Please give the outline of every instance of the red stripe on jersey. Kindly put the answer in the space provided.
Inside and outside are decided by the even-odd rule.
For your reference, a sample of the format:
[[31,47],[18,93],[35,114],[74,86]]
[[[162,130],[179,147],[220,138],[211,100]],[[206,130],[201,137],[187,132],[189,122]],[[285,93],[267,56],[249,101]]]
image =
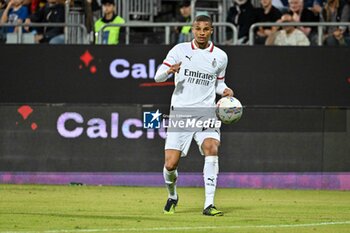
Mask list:
[[167,63],[168,62],[163,62],[163,64],[169,67],[171,67],[171,64]]
[[193,43],[195,42],[191,41],[191,46],[193,51],[195,48],[195,47]]
[[211,47],[209,52],[213,52],[214,46],[213,41],[211,44],[212,47]]
[[158,82],[153,82],[143,83],[139,84],[139,87],[154,87],[169,86],[174,86],[174,82],[170,81],[168,82],[162,82],[156,83]]
[[217,77],[218,80],[222,80],[226,77]]

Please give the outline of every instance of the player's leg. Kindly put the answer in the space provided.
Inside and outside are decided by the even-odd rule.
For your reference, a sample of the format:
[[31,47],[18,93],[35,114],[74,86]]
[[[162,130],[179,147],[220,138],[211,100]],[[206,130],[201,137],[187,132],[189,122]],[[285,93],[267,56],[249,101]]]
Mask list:
[[166,204],[164,208],[164,214],[173,214],[175,211],[175,207],[178,202],[178,195],[176,189],[176,184],[178,176],[177,168],[180,160],[181,156],[186,156],[188,150],[190,146],[193,135],[193,133],[185,133],[173,132],[169,133],[168,131],[165,147],[165,161],[163,171],[164,180],[167,188],[168,194],[168,199]]
[[168,193],[168,198],[166,204],[164,208],[164,213],[167,214],[172,214],[175,212],[175,208],[178,202],[178,195],[176,191],[176,183],[178,175],[177,168],[181,155],[181,151],[172,149],[166,149],[165,152],[165,162],[163,170],[163,174]]
[[219,170],[219,163],[218,150],[220,143],[220,136],[218,132],[200,132],[195,135],[195,138],[200,148],[201,153],[205,156],[204,168],[203,169],[203,174],[205,189],[205,200],[203,214],[211,216],[219,216],[224,215],[222,211],[217,210],[214,204],[214,200],[217,182],[217,178]]
[[206,138],[203,142],[201,147],[205,156],[205,160],[203,172],[204,181],[205,189],[205,198],[204,209],[203,214],[213,216],[219,216],[224,215],[222,211],[217,210],[214,204],[214,200],[217,182],[217,178],[219,170],[218,148],[220,143],[217,139],[211,138]]
[[[173,149],[169,149],[165,150],[165,162],[163,170],[163,174],[168,193],[168,199],[174,200],[175,205],[176,207],[178,196],[176,190],[176,183],[178,175],[177,168],[181,155],[181,151]],[[171,209],[169,208],[164,208],[167,209]]]

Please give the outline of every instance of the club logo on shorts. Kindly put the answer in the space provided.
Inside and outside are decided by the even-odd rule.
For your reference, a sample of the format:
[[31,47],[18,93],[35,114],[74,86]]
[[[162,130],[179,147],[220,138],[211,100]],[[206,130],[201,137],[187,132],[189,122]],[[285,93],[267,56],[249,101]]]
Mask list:
[[159,108],[157,111],[149,112],[144,112],[143,115],[143,128],[148,129],[159,129],[161,126],[161,117],[159,117],[163,114],[159,112]]

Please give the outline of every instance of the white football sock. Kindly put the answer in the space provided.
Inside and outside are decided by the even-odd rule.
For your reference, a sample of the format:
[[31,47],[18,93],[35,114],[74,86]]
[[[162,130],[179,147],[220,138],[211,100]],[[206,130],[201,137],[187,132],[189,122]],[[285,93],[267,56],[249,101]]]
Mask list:
[[164,167],[163,169],[163,173],[164,179],[168,192],[168,198],[174,199],[177,200],[176,183],[178,175],[178,174],[177,170],[169,171]]
[[208,207],[210,205],[214,205],[214,199],[217,181],[217,177],[219,169],[218,156],[205,156],[205,162],[203,172],[204,181],[205,189],[205,199],[204,208]]

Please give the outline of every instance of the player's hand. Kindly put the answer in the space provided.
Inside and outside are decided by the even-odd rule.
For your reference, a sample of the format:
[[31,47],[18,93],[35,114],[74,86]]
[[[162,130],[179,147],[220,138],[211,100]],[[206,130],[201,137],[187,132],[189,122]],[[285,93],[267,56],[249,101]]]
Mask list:
[[222,96],[224,97],[228,96],[229,97],[233,97],[234,93],[232,89],[228,88],[227,87],[224,91]]
[[179,72],[181,65],[182,62],[179,62],[179,63],[172,65],[167,72],[167,74],[174,74]]

